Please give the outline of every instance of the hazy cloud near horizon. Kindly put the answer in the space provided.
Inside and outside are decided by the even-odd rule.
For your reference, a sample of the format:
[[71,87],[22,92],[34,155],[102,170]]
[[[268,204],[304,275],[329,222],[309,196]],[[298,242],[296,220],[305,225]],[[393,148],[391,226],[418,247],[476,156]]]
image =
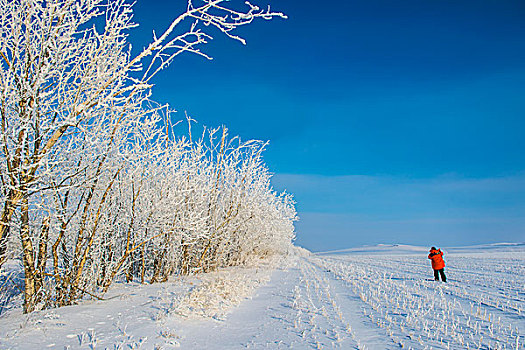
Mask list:
[[412,179],[407,177],[350,175],[346,176],[332,176],[289,174],[275,174],[273,184],[277,190],[287,190],[295,195],[300,219],[296,226],[298,244],[315,251],[382,243],[401,243],[423,245],[464,245],[505,241],[516,242],[525,241],[525,172],[511,176],[483,178],[466,178],[455,175],[445,175],[437,177]]

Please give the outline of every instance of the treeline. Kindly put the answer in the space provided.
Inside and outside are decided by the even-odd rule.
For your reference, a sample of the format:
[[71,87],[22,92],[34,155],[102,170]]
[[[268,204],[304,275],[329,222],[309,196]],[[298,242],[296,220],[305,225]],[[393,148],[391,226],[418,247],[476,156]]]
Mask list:
[[189,131],[183,134],[175,131],[169,109],[151,102],[151,79],[181,53],[188,52],[208,57],[199,48],[211,37],[203,30],[212,26],[234,39],[244,41],[231,33],[236,27],[251,23],[253,19],[285,16],[247,3],[241,6],[222,0],[189,1],[186,12],[176,18],[168,29],[137,54],[133,54],[127,41],[129,29],[135,26],[132,20],[132,5],[123,0],[114,0],[104,3],[99,0],[0,0],[0,181],[0,268],[7,259],[21,259],[24,271],[24,311],[71,304],[88,294],[94,297],[102,294],[119,278],[144,282],[164,281],[171,275],[203,272],[226,266],[238,265],[273,254],[286,252],[293,238],[295,211],[291,196],[272,191],[269,174],[261,155],[266,144],[258,141],[243,142],[236,137],[230,138],[225,128],[205,129],[196,138],[192,134],[192,120],[188,118]]
[[265,144],[258,141],[243,142],[235,137],[230,139],[225,128],[205,130],[198,140],[166,134],[156,127],[158,119],[136,124],[137,129],[120,130],[107,140],[108,133],[100,132],[88,136],[79,131],[63,142],[70,149],[43,170],[34,193],[28,193],[10,222],[11,233],[7,253],[10,258],[19,258],[24,262],[26,310],[71,304],[86,295],[98,296],[106,292],[115,280],[137,281],[150,283],[166,281],[171,276],[210,271],[220,267],[239,265],[275,254],[286,254],[294,236],[295,208],[290,195],[273,191],[270,182],[271,176],[261,157]]

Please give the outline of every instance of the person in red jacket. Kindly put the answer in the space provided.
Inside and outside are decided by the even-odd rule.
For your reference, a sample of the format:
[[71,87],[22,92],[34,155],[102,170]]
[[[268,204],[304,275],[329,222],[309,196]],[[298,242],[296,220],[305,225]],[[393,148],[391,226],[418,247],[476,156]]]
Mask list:
[[431,261],[432,267],[434,272],[434,276],[436,281],[439,281],[439,275],[441,275],[441,280],[446,283],[446,277],[444,271],[445,263],[443,259],[443,252],[439,249],[434,248],[436,247],[431,247],[428,257]]

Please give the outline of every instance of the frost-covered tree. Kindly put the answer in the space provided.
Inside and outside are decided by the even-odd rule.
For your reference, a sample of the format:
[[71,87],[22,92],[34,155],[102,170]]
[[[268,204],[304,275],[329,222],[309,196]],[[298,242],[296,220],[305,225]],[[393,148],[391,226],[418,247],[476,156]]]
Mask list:
[[290,243],[294,229],[279,221],[292,222],[296,216],[289,196],[276,194],[269,185],[269,175],[259,154],[265,146],[257,142],[243,143],[234,138],[228,142],[225,130],[216,143],[217,130],[206,130],[200,139],[174,136],[169,110],[150,101],[152,78],[184,51],[208,57],[201,47],[211,38],[209,30],[214,27],[229,37],[244,42],[233,30],[258,18],[269,19],[285,15],[250,4],[224,0],[188,1],[186,11],[175,19],[161,35],[154,35],[150,43],[136,55],[132,54],[128,39],[129,30],[135,26],[132,20],[132,4],[124,0],[0,0],[0,115],[1,119],[0,142],[0,268],[7,258],[22,256],[25,280],[25,311],[29,312],[40,306],[70,304],[83,295],[107,290],[115,278],[124,273],[128,280],[138,276],[155,281],[167,278],[171,274],[203,271],[246,260],[245,252],[261,247],[272,250],[271,235],[280,235]]

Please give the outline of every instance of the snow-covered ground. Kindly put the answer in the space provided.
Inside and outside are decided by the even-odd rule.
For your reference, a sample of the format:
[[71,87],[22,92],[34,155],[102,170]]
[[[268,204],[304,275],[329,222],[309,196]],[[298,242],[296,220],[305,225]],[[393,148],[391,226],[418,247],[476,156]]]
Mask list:
[[275,269],[267,266],[256,269],[230,269],[207,275],[173,280],[167,283],[151,285],[130,284],[115,287],[104,301],[86,301],[80,305],[23,315],[16,309],[6,312],[0,319],[0,349],[229,349],[252,348],[295,349],[326,348],[357,349],[525,349],[525,244],[499,244],[491,245],[444,249],[448,283],[434,282],[426,248],[402,245],[384,245],[313,255],[299,254]]

